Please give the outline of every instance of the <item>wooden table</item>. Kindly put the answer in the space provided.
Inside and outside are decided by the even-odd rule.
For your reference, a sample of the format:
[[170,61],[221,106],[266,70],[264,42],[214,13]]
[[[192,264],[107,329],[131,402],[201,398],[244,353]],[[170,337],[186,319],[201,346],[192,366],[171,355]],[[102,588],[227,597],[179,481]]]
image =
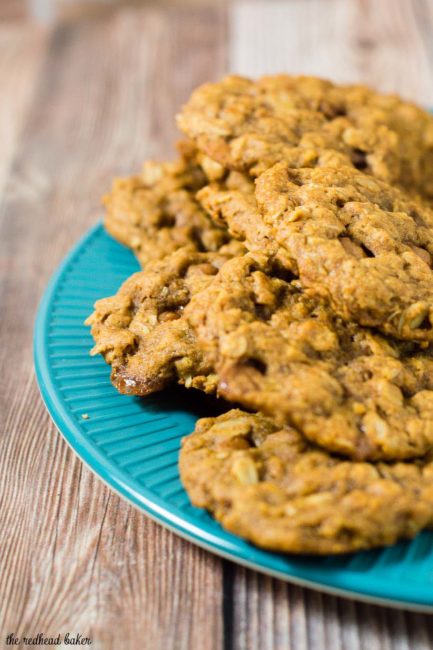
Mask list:
[[134,172],[145,158],[171,156],[176,132],[173,115],[195,85],[231,70],[251,74],[283,70],[327,75],[341,81],[364,80],[386,90],[395,90],[422,103],[433,105],[433,9],[430,0],[388,0],[361,2],[346,0],[296,0],[283,2],[265,1],[197,8],[127,8],[42,29],[29,24],[4,22],[0,26],[0,61],[1,327],[0,548],[0,645],[7,635],[79,633],[92,637],[94,648],[170,650],[252,649],[331,650],[426,650],[433,646],[433,617],[352,602],[286,584],[225,562],[172,535],[127,505],[97,480],[70,451],[50,421],[36,388],[32,360],[32,330],[36,306],[51,272],[78,237],[101,216],[99,198],[113,175]]

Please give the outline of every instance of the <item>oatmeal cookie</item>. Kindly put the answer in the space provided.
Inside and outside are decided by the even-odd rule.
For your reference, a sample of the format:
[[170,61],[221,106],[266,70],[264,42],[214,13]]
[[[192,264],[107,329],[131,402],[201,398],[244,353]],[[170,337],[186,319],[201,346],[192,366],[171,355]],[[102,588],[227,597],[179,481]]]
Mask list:
[[112,368],[111,378],[114,385],[122,394],[147,395],[160,390],[175,380],[190,386],[209,391],[215,390],[215,377],[211,375],[211,369],[196,345],[191,329],[186,321],[180,317],[185,306],[189,301],[191,292],[196,293],[207,286],[224,261],[237,251],[238,246],[235,242],[218,253],[200,253],[182,249],[163,259],[149,264],[146,270],[132,275],[122,286],[115,296],[98,300],[95,305],[95,310],[85,323],[90,326],[95,343],[92,354],[101,354]]
[[384,96],[364,86],[339,86],[318,78],[282,75],[262,78],[256,81],[232,75],[217,83],[207,83],[196,90],[178,117],[178,123],[182,131],[195,142],[200,150],[223,166],[257,176],[277,162],[283,161],[292,167],[337,166],[349,164],[387,182],[399,184],[427,196],[433,196],[433,116],[411,103],[394,96]]
[[133,250],[143,267],[151,260],[160,259],[182,247],[187,247],[192,251],[216,251],[229,240],[227,232],[214,224],[195,199],[195,192],[205,184],[207,178],[195,159],[182,158],[175,162],[165,163],[147,162],[140,175],[115,180],[111,192],[102,198],[106,208],[105,225],[108,232],[116,239]]
[[301,279],[303,285],[311,292],[328,300],[337,313],[349,321],[354,320],[362,325],[378,327],[385,333],[400,339],[423,341],[433,341],[433,211],[424,204],[410,199],[397,189],[348,167],[338,169],[324,168],[293,170],[280,162],[256,180],[255,200],[251,192],[224,189],[224,184],[215,183],[200,190],[196,195],[216,223],[226,224],[232,236],[244,241],[251,252],[263,251],[267,256],[277,256],[285,267]]
[[389,340],[370,330],[342,320],[321,300],[303,291],[297,281],[291,281],[277,261],[262,260],[247,255],[227,261],[205,290],[192,295],[182,317],[188,321],[199,346],[218,376],[218,393],[227,400],[273,416],[280,423],[294,425],[309,439],[332,451],[359,459],[403,459],[424,455],[433,446],[433,359],[430,350],[419,352],[414,344]]
[[371,463],[347,461],[332,455],[305,440],[297,431],[289,427],[280,428],[266,417],[233,410],[219,417],[199,420],[194,433],[184,438],[180,455],[180,472],[182,481],[194,505],[208,509],[226,529],[266,549],[295,553],[336,554],[392,544],[402,538],[413,538],[420,530],[433,525],[433,463],[430,456],[417,463]]

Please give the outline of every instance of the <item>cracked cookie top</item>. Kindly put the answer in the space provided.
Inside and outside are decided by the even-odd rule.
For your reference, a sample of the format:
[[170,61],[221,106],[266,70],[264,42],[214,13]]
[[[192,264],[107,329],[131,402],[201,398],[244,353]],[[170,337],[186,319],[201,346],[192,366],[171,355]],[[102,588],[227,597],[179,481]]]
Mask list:
[[336,311],[346,319],[355,321],[366,326],[376,326],[386,333],[402,339],[428,341],[433,340],[433,211],[426,206],[409,198],[397,189],[350,168],[332,169],[292,170],[283,164],[277,164],[258,179],[256,185],[256,199],[264,220],[270,228],[272,237],[286,249],[293,261],[293,268],[305,287],[329,300]]
[[293,170],[280,162],[257,179],[255,193],[226,188],[228,183],[214,183],[203,188],[197,194],[198,199],[217,224],[225,224],[232,236],[244,242],[249,250],[278,258],[283,266],[297,276],[308,291],[326,299],[344,319],[377,328],[396,338],[424,342],[433,341],[433,211],[426,205],[411,199],[400,190],[348,167]]

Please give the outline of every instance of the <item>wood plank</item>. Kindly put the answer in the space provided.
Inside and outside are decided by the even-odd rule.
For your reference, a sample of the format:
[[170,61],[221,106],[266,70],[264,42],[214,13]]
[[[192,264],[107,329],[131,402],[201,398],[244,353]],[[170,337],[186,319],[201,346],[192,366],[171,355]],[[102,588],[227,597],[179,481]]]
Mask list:
[[0,23],[8,23],[12,21],[21,21],[27,18],[27,13],[26,0],[3,0],[0,4]]
[[[221,618],[222,576],[220,560],[175,537],[132,509],[94,478],[62,441],[46,414],[34,382],[31,357],[31,336],[36,305],[51,272],[80,234],[100,216],[99,199],[114,174],[131,172],[148,156],[167,155],[175,132],[173,117],[178,104],[204,78],[220,75],[224,64],[225,21],[221,10],[187,10],[180,15],[155,8],[136,11],[124,10],[103,18],[60,26],[54,32],[14,162],[1,209],[0,254],[2,269],[1,367],[0,392],[3,431],[0,437],[0,493],[3,499],[0,515],[0,629],[21,634],[80,632],[93,638],[95,648],[221,648],[223,631]],[[188,50],[192,43],[195,58]]]
[[234,650],[272,650],[276,648],[293,648],[297,650],[388,650],[429,650],[433,645],[433,624],[430,616],[351,601],[295,586],[237,567],[235,571],[233,646]]
[[0,140],[1,144],[0,161],[0,195],[14,154],[14,150],[32,95],[40,66],[44,56],[47,37],[44,31],[28,24],[0,22],[0,85],[1,91],[0,114]]
[[421,104],[433,107],[433,59],[431,55],[433,24],[431,3],[412,0],[383,0],[379,3],[372,0],[310,0],[306,2],[302,0],[269,0],[265,2],[252,2],[241,0],[231,5],[230,22],[231,29],[229,63],[230,69],[241,74],[253,76],[284,71],[295,74],[311,74],[330,78],[338,82],[365,82],[385,92],[397,92]]

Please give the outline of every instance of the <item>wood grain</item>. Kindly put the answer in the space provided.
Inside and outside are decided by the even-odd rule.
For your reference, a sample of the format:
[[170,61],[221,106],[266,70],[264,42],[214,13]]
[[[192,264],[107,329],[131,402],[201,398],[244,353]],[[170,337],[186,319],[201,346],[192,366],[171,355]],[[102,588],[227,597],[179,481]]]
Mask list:
[[234,592],[233,648],[237,650],[255,650],[279,648],[326,650],[428,650],[433,646],[433,621],[431,617],[352,601],[289,585],[238,567],[235,571]]
[[403,96],[428,106],[433,106],[433,45],[432,41],[433,7],[429,0],[331,0],[289,0],[269,0],[265,3],[243,0],[230,5],[231,34],[229,58],[231,70],[242,74],[254,76],[284,71],[291,73],[323,76],[339,82],[365,82],[385,92],[398,92]]
[[433,647],[433,619],[428,616],[380,608],[325,595],[286,584],[223,561],[180,540],[128,506],[93,477],[59,437],[42,404],[33,378],[31,344],[34,311],[50,274],[73,242],[100,216],[99,196],[106,190],[113,175],[132,173],[145,158],[170,156],[176,136],[173,115],[193,87],[230,69],[250,74],[283,70],[329,75],[340,80],[365,80],[433,105],[433,9],[428,0],[384,0],[380,3],[342,0],[289,0],[285,2],[264,1],[200,8],[130,8],[57,25],[50,33],[32,32],[26,24],[7,34],[0,29],[0,91],[5,99],[0,107],[0,166],[1,362],[0,394],[0,647],[7,632],[22,634],[79,632],[92,637],[94,648],[169,650],[221,649],[246,650],[426,650]]
[[0,23],[20,21],[26,19],[27,13],[26,0],[3,0],[0,4]]
[[35,82],[43,57],[46,39],[44,31],[31,25],[25,25],[18,23],[0,22],[0,87],[1,91],[0,112],[0,140],[2,147],[0,158],[0,197],[2,192],[4,181],[7,175],[24,117],[31,98]]

